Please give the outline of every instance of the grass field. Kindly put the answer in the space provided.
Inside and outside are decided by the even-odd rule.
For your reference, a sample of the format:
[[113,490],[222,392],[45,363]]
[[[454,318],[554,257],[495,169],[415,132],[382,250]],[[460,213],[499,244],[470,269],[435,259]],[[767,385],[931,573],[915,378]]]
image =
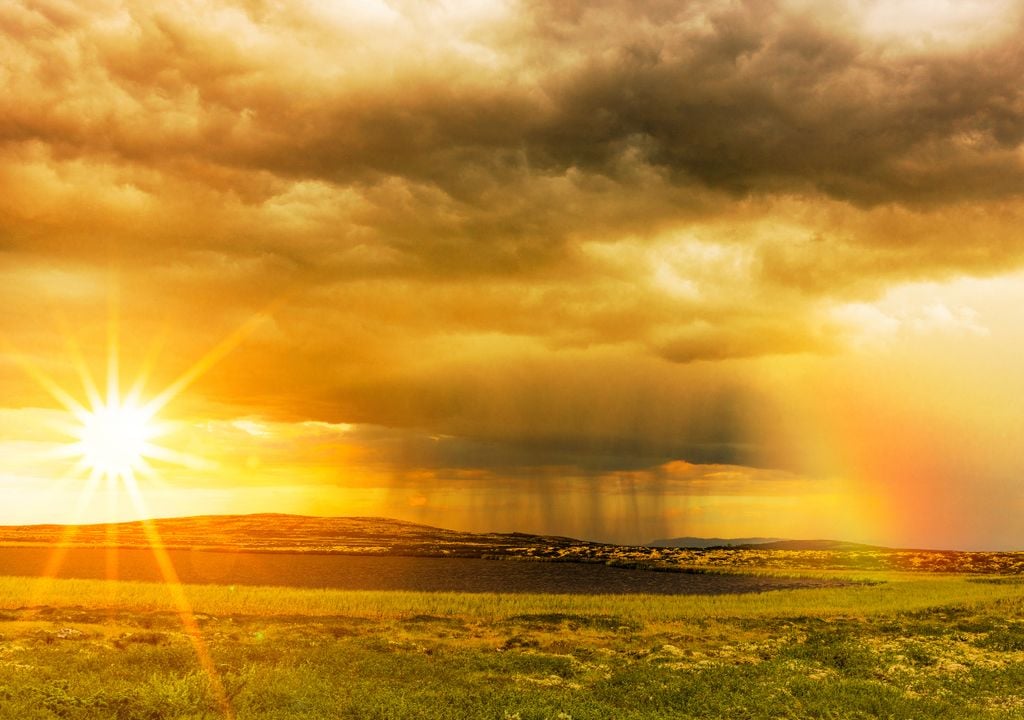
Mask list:
[[872,584],[745,595],[664,597],[642,596],[493,595],[328,591],[212,586],[184,587],[200,640],[191,637],[168,588],[158,584],[0,578],[0,718],[98,718],[162,720],[176,718],[481,718],[903,718],[1024,718],[1024,584],[1015,579],[875,572]]

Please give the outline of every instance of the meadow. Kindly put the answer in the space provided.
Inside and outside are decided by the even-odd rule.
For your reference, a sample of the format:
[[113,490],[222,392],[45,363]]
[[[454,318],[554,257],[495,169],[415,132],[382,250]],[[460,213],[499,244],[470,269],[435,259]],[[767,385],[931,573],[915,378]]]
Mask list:
[[639,718],[1024,718],[1024,584],[1016,578],[897,572],[818,574],[860,581],[853,585],[738,595],[680,596],[616,596],[342,591],[241,586],[182,586],[180,595],[157,583],[0,578],[0,718],[158,720],[230,717],[275,720],[327,718],[492,718],[497,720]]

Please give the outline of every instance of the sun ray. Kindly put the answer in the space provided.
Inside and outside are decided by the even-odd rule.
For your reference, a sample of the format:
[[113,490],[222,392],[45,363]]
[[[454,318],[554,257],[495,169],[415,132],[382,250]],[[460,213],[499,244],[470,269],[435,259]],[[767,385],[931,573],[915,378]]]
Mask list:
[[15,351],[8,354],[78,421],[59,428],[73,439],[53,453],[54,457],[78,459],[72,471],[87,476],[71,524],[66,526],[48,561],[27,613],[33,611],[59,572],[80,526],[85,509],[92,501],[102,483],[106,491],[106,528],[105,576],[109,582],[112,608],[119,575],[119,527],[115,520],[122,509],[118,501],[122,487],[143,527],[144,535],[200,665],[207,678],[215,702],[226,720],[233,720],[235,713],[190,605],[186,593],[137,482],[139,474],[162,484],[149,459],[200,469],[216,467],[206,459],[163,446],[155,441],[167,431],[167,424],[157,420],[158,413],[255,330],[284,296],[270,303],[217,344],[153,398],[144,402],[141,395],[164,339],[153,344],[134,383],[123,393],[120,374],[119,291],[112,277],[108,299],[106,388],[102,393],[88,369],[79,346],[66,328],[62,334],[86,395],[86,404],[82,404],[44,371]]
[[119,564],[118,544],[119,536],[117,524],[113,519],[116,515],[117,507],[117,496],[116,477],[108,474],[105,479],[108,520],[106,526],[105,576],[108,581],[118,580]]
[[119,324],[118,319],[120,294],[119,293],[119,285],[111,270],[112,277],[108,285],[107,354],[107,402],[109,407],[116,407],[120,405],[120,379],[119,356]]
[[202,357],[144,406],[152,415],[161,410],[176,397],[229,353],[259,326],[284,299],[280,298],[270,303],[262,310],[255,313]]
[[49,560],[43,572],[43,576],[51,579],[55,578],[61,567],[69,544],[77,534],[81,526],[81,522],[85,509],[91,502],[100,484],[101,478],[98,474],[90,474],[82,491],[73,513],[73,520],[72,524],[64,526],[60,539],[57,544],[56,550]]
[[141,523],[149,546],[152,550],[159,570],[171,594],[178,616],[189,638],[201,667],[207,676],[215,700],[225,720],[233,720],[235,715],[219,673],[213,661],[177,572],[162,540],[155,522],[151,518],[150,514],[135,479],[134,473],[129,471],[121,478],[129,496],[137,512],[142,519]]
[[143,390],[149,379],[158,358],[167,341],[168,328],[164,325],[151,342],[143,359],[135,380],[128,391],[127,397],[138,402],[142,396]]
[[97,473],[91,473],[88,477],[72,513],[72,523],[63,526],[60,537],[49,556],[38,581],[34,586],[34,590],[29,599],[22,619],[30,619],[38,612],[40,603],[50,590],[55,579],[63,565],[70,545],[80,530],[82,517],[86,508],[91,502],[100,483],[101,478]]
[[143,463],[147,457],[182,466],[192,470],[210,470],[216,468],[216,463],[195,454],[175,450],[163,446],[152,444],[146,444],[143,459]]
[[102,402],[100,390],[85,360],[80,347],[73,335],[66,319],[63,315],[57,314],[57,320],[61,335],[64,340],[65,345],[72,362],[79,376],[88,403],[95,407]]
[[[88,410],[69,393],[62,388],[55,380],[19,352],[13,349],[8,343],[4,342],[6,356],[10,358],[28,375],[33,379],[61,405],[67,410],[80,419],[88,414]],[[4,339],[0,335],[0,340]]]

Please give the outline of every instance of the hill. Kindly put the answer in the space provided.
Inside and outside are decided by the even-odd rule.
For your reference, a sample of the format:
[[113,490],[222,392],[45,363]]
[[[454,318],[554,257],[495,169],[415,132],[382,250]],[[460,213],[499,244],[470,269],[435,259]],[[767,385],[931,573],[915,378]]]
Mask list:
[[662,548],[695,548],[742,547],[758,545],[782,541],[782,538],[764,538],[760,537],[740,538],[705,538],[688,536],[674,538],[658,539],[651,541],[647,546]]
[[[159,519],[152,522],[165,547],[175,549],[218,550],[253,552],[276,552],[464,556],[544,554],[586,547],[593,544],[569,538],[513,533],[467,533],[381,517],[316,517],[281,514],[252,514]],[[145,547],[150,544],[145,525],[141,521],[116,524],[0,526],[0,545],[17,546],[64,545],[78,547]]]
[[[754,569],[887,570],[999,574],[1024,574],[1024,552],[970,552],[892,549],[834,540],[773,540],[769,538],[745,538],[757,543],[731,545],[745,539],[677,538],[669,541],[713,543],[708,547],[624,546],[583,541],[565,537],[512,533],[468,533],[380,517],[313,517],[279,514],[254,514],[161,519],[153,522],[163,544],[169,549],[230,552],[414,556],[544,560],[603,564],[621,567],[671,571],[748,571]],[[139,522],[74,526],[49,525],[0,526],[0,548],[69,546],[91,548],[115,546],[140,549],[150,544],[144,524]]]

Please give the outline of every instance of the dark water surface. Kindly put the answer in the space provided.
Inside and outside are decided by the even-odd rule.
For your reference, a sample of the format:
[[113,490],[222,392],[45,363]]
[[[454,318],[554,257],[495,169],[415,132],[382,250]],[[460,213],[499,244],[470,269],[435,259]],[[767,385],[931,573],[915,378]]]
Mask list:
[[[756,592],[774,589],[822,586],[825,582],[807,579],[658,572],[617,568],[596,564],[419,557],[274,554],[168,550],[182,583],[259,585],[341,589],[525,593],[620,594],[629,593],[674,594],[710,594]],[[52,547],[0,547],[0,575],[41,576],[55,551]],[[71,548],[66,550],[56,577],[99,579],[107,577],[109,551],[101,548]],[[163,579],[151,550],[131,548],[113,551],[119,580],[159,581]]]

